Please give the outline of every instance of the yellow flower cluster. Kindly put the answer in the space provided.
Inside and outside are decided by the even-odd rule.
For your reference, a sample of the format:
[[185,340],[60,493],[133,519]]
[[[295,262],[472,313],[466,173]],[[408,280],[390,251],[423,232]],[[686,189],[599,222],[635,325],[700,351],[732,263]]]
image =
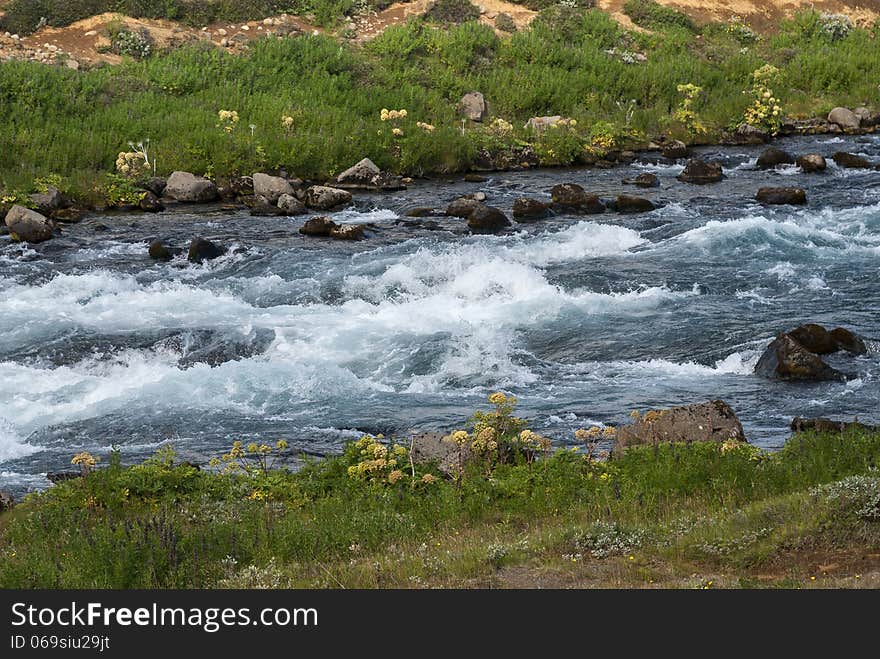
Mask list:
[[223,129],[227,133],[232,133],[236,125],[239,121],[239,116],[236,110],[219,110],[218,115],[220,122],[217,126]]
[[380,118],[383,122],[396,120],[406,118],[407,114],[407,109],[394,110],[390,110],[383,108],[380,113]]
[[393,443],[390,447],[382,443],[383,435],[374,436],[366,435],[353,444],[358,453],[358,462],[348,467],[347,472],[350,478],[369,480],[373,482],[396,484],[405,474],[397,468],[399,462],[406,458],[407,450],[402,446]]
[[401,128],[395,127],[392,130],[392,134],[397,137],[399,137],[403,135],[403,131]]
[[284,129],[289,130],[293,128],[294,122],[294,117],[287,115],[283,115],[281,118],[281,124]]
[[99,459],[88,452],[84,451],[74,455],[71,461],[71,464],[80,466],[82,470],[86,473],[95,467]]
[[450,440],[459,446],[464,445],[470,438],[469,434],[463,430],[458,430],[453,433],[449,436]]
[[743,118],[746,124],[756,127],[762,128],[775,135],[781,127],[782,121],[782,108],[779,104],[780,100],[775,96],[769,85],[778,75],[778,69],[770,65],[766,65],[753,72],[753,84],[752,88],[743,93],[750,94],[753,98],[752,104],[746,109]]
[[521,431],[518,437],[519,443],[528,450],[538,451],[542,451],[546,452],[550,450],[551,446],[550,440],[527,429],[522,431]]
[[121,174],[127,177],[134,179],[138,178],[149,173],[149,168],[142,153],[136,152],[119,152],[115,164],[116,170]]
[[499,117],[492,121],[489,125],[489,130],[497,135],[506,136],[513,133],[513,125],[504,119]]
[[419,121],[416,124],[417,127],[426,132],[431,133],[435,131],[435,126],[424,122]]
[[508,402],[508,398],[504,393],[500,392],[496,392],[488,395],[488,401],[495,405],[503,405]]
[[472,447],[475,452],[482,455],[488,455],[493,453],[497,450],[498,446],[495,429],[491,427],[485,427],[475,436],[471,444]]
[[550,128],[554,129],[565,128],[575,128],[578,124],[577,120],[570,118],[563,118],[558,121],[552,124],[550,124]]
[[682,94],[683,98],[674,113],[674,118],[686,127],[685,128],[692,133],[706,133],[708,130],[699,118],[694,108],[696,101],[704,89],[691,83],[686,84],[679,84],[677,87],[678,92]]

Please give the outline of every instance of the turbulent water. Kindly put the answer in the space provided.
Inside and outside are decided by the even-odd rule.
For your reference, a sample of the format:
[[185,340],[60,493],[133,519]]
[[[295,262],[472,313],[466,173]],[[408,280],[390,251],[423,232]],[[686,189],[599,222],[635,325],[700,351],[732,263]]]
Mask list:
[[[830,169],[825,174],[803,175],[794,167],[764,173],[755,169],[756,148],[705,150],[723,162],[728,179],[712,186],[683,185],[674,178],[684,167],[647,161],[612,170],[555,170],[492,174],[486,183],[421,182],[401,194],[356,196],[357,208],[334,214],[337,221],[368,223],[368,239],[357,244],[304,238],[297,232],[303,218],[255,218],[240,210],[178,208],[159,215],[91,216],[54,240],[32,247],[0,242],[0,487],[19,492],[46,487],[45,471],[68,468],[71,454],[82,449],[102,455],[118,444],[125,461],[138,461],[169,441],[186,458],[203,462],[237,439],[287,439],[294,451],[329,454],[363,431],[404,434],[413,429],[448,429],[461,423],[495,389],[511,392],[520,399],[519,413],[560,445],[574,441],[573,430],[588,424],[626,422],[629,411],[722,398],[736,410],[752,443],[776,448],[785,441],[793,415],[820,415],[880,423],[880,355],[876,341],[866,357],[832,356],[832,363],[858,376],[846,383],[781,384],[751,374],[761,350],[776,333],[805,321],[843,326],[876,340],[880,331],[880,171]],[[492,204],[508,211],[517,196],[547,197],[551,185],[573,181],[600,195],[640,194],[664,205],[643,215],[559,216],[496,236],[468,236],[461,219],[405,219],[405,210],[419,205],[440,208],[461,194],[483,190]],[[146,243],[159,236],[183,246],[197,234],[230,246],[228,255],[202,265],[152,262]],[[878,159],[880,137],[794,139],[781,145],[798,153],[846,150]],[[760,185],[800,185],[808,191],[806,207],[761,207],[752,200]],[[646,191],[627,189],[620,179],[643,171],[657,173],[662,187]]]

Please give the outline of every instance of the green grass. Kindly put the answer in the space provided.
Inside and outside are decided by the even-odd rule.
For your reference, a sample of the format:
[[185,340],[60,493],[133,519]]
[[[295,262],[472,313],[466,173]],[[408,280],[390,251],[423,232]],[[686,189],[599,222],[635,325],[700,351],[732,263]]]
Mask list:
[[[773,90],[790,116],[819,116],[835,105],[880,105],[880,50],[869,32],[856,29],[837,41],[819,40],[795,30],[745,47],[724,29],[697,35],[681,30],[650,34],[628,33],[603,12],[555,6],[542,11],[531,27],[505,38],[473,20],[441,30],[420,19],[394,27],[362,46],[311,35],[254,41],[248,54],[240,57],[208,46],[193,46],[149,58],[81,72],[23,62],[6,62],[0,69],[0,103],[4,111],[0,151],[15,156],[0,163],[0,190],[8,194],[32,190],[34,178],[60,174],[69,192],[85,201],[100,201],[116,156],[129,142],[149,138],[161,176],[178,169],[219,177],[283,168],[301,177],[326,178],[367,156],[384,169],[410,175],[468,170],[481,153],[504,154],[530,145],[543,166],[589,163],[597,133],[610,136],[616,149],[642,144],[661,133],[692,141],[710,141],[742,120],[753,71],[769,61],[781,69]],[[481,125],[463,127],[455,107],[463,93],[477,89],[486,95],[493,115],[513,123],[514,133],[502,136]],[[671,117],[682,100],[677,85],[690,82],[703,88],[693,107],[709,133],[694,136]],[[533,136],[522,128],[528,117],[555,114],[576,118],[577,128]],[[408,109],[399,138],[379,118],[381,108]],[[231,136],[217,126],[220,109],[237,110],[242,119]],[[627,63],[625,54],[645,52],[647,63]],[[294,116],[293,128],[282,127],[281,116]],[[416,127],[417,120],[437,127],[430,133]]]
[[393,485],[350,477],[347,469],[359,461],[358,447],[351,445],[344,455],[312,463],[296,473],[274,470],[249,476],[224,475],[175,463],[168,449],[143,466],[123,467],[117,461],[82,478],[59,484],[0,517],[0,587],[89,588],[251,587],[382,587],[530,585],[549,579],[557,585],[638,586],[653,583],[674,586],[701,585],[688,575],[701,574],[721,585],[748,585],[751,574],[775,570],[778,586],[809,577],[811,567],[797,563],[798,552],[880,552],[880,434],[850,433],[843,435],[797,435],[775,455],[745,445],[726,450],[715,444],[675,444],[634,448],[609,463],[589,462],[583,455],[562,451],[533,463],[497,465],[490,479],[476,466],[460,481],[441,479],[429,485],[420,482],[431,466],[417,468],[415,484],[404,457],[404,477]]

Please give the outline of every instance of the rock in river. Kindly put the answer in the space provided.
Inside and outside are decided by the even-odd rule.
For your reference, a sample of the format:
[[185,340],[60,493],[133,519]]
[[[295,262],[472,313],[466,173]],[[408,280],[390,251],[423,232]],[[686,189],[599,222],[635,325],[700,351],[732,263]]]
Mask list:
[[188,172],[174,171],[168,179],[164,191],[164,195],[180,202],[191,203],[205,203],[214,201],[219,198],[219,193],[215,184],[210,180],[196,176]]
[[53,226],[45,216],[35,211],[19,205],[13,205],[6,214],[5,223],[13,240],[32,243],[39,243],[50,239],[53,235]]
[[468,218],[468,227],[474,233],[494,233],[510,226],[511,222],[507,217],[500,209],[480,203],[473,210]]
[[772,169],[784,164],[795,164],[795,157],[789,153],[780,149],[774,147],[770,147],[761,153],[757,160],[757,167],[760,169]]
[[188,252],[188,260],[192,262],[199,263],[217,258],[225,254],[227,249],[201,237],[197,237],[192,240]]
[[756,194],[756,200],[762,203],[770,205],[802,205],[806,203],[806,193],[802,188],[790,187],[761,187]]
[[787,381],[843,381],[847,378],[843,373],[825,363],[819,356],[809,351],[787,333],[781,333],[769,345],[755,366],[755,373],[766,378]]
[[319,210],[330,210],[351,203],[352,199],[352,195],[349,191],[325,186],[312,186],[306,191],[305,202],[308,207]]
[[733,410],[723,400],[713,401],[661,410],[652,410],[646,413],[633,424],[619,427],[614,452],[617,453],[629,446],[644,444],[656,444],[660,442],[685,442],[704,441],[721,442],[732,440],[743,442],[747,441],[741,424]]
[[692,158],[687,163],[684,170],[676,177],[683,182],[701,185],[718,182],[722,180],[724,176],[721,164],[716,162],[707,162],[697,158]]
[[536,199],[525,197],[515,199],[512,210],[513,216],[518,222],[526,222],[538,220],[546,218],[550,213],[551,204]]
[[580,185],[572,183],[564,183],[553,186],[551,193],[553,208],[565,212],[572,212],[588,214],[598,214],[604,212],[605,206],[597,195],[587,193]]

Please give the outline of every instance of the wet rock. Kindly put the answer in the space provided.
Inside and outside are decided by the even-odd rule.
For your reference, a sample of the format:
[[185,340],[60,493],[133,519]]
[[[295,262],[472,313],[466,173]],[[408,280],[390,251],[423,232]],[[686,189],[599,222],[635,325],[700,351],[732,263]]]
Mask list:
[[49,220],[38,212],[19,205],[13,205],[6,214],[5,223],[13,240],[31,243],[39,243],[51,239],[53,235],[53,227]]
[[141,199],[138,204],[139,209],[146,212],[153,212],[155,213],[164,211],[165,207],[160,200],[153,192],[147,191]]
[[298,199],[294,196],[289,194],[283,194],[278,198],[277,206],[285,216],[293,216],[305,214],[308,212],[306,206]]
[[329,237],[332,230],[337,227],[337,224],[329,218],[321,216],[312,218],[306,221],[303,226],[299,228],[299,233],[309,236],[325,237]]
[[861,122],[860,118],[850,109],[843,107],[836,107],[830,111],[827,117],[827,121],[838,125],[842,130],[855,130],[860,128]]
[[796,160],[796,165],[805,173],[813,173],[825,171],[827,164],[825,158],[819,154],[812,153],[799,156]]
[[795,417],[790,424],[790,429],[794,432],[801,432],[812,431],[820,433],[835,433],[844,434],[853,430],[865,432],[877,432],[880,428],[855,421],[851,422],[834,421],[824,417],[807,418]]
[[787,381],[843,381],[847,378],[843,373],[825,363],[819,356],[809,351],[788,334],[782,333],[768,345],[755,367],[755,373],[760,376],[772,379]]
[[365,239],[364,230],[364,226],[359,224],[341,224],[330,229],[329,236],[334,239],[352,241]]
[[761,187],[756,194],[756,200],[762,203],[770,205],[802,205],[806,203],[806,196],[805,192],[802,188],[790,187]]
[[192,240],[189,248],[187,257],[190,262],[201,263],[205,261],[215,259],[225,254],[227,249],[201,237],[197,237]]
[[753,145],[765,143],[770,140],[770,136],[768,132],[757,127],[745,123],[739,125],[734,132],[734,137],[733,141],[738,144],[753,144]]
[[85,217],[86,213],[84,210],[71,208],[65,208],[54,211],[51,216],[51,219],[57,222],[66,223],[78,223]]
[[653,211],[656,207],[651,201],[646,198],[628,195],[619,195],[613,203],[614,210],[620,213],[638,213]]
[[55,484],[66,481],[81,478],[81,472],[77,471],[60,471],[58,472],[47,472],[46,477],[51,483]]
[[63,199],[59,190],[53,186],[48,185],[45,192],[31,194],[30,198],[33,203],[36,210],[45,215],[51,214],[54,211],[62,207],[63,203]]
[[464,175],[463,179],[465,182],[476,183],[483,183],[488,181],[488,178],[479,174],[469,173]]
[[741,424],[732,408],[720,399],[707,402],[658,410],[649,411],[634,423],[619,427],[614,452],[619,453],[629,446],[665,442],[684,442],[707,441],[720,443],[730,440],[743,442],[747,441]]
[[645,172],[634,177],[625,179],[621,182],[628,185],[634,185],[641,188],[652,188],[660,186],[660,180],[654,173]]
[[475,91],[465,94],[461,99],[459,105],[461,114],[467,119],[474,122],[481,122],[488,116],[488,108],[484,96],[481,92]]
[[539,220],[545,218],[551,214],[551,204],[539,200],[526,197],[520,197],[515,200],[513,205],[512,212],[514,218],[519,222],[526,222]]
[[468,218],[473,210],[481,203],[473,198],[466,197],[462,197],[452,201],[446,208],[445,213],[447,216],[454,217]]
[[345,205],[351,204],[352,196],[349,191],[326,186],[311,186],[306,192],[304,202],[310,208],[326,211]]
[[263,173],[254,173],[252,177],[253,185],[253,194],[258,197],[263,197],[269,205],[276,205],[279,198],[283,195],[294,195],[294,187],[284,178]]
[[841,327],[838,327],[830,331],[830,337],[834,340],[838,347],[853,354],[860,355],[867,354],[868,350],[867,346],[864,340],[849,330]]
[[724,176],[721,164],[717,162],[709,162],[696,158],[692,158],[687,163],[684,170],[676,178],[683,182],[700,185],[714,183],[721,181]]
[[10,510],[15,506],[15,501],[13,495],[9,492],[4,490],[0,490],[0,513]]
[[860,125],[863,128],[869,128],[875,125],[874,120],[874,115],[870,109],[866,107],[858,107],[853,112],[855,116],[859,119]]
[[566,212],[571,212],[587,214],[598,214],[604,212],[605,206],[597,195],[587,193],[580,185],[572,183],[564,183],[553,186],[551,190],[552,205],[554,209]]
[[164,195],[183,203],[207,203],[219,199],[219,193],[215,183],[202,177],[196,176],[188,172],[174,171],[167,181]]
[[275,203],[271,202],[266,198],[261,195],[254,195],[249,201],[250,215],[261,217],[271,217],[284,215],[284,211]]
[[415,217],[419,218],[424,217],[429,217],[437,215],[438,213],[435,209],[428,207],[417,207],[408,209],[404,212],[404,216],[409,217]]
[[178,248],[169,247],[162,239],[156,239],[151,242],[148,249],[149,256],[153,259],[163,261],[168,261],[183,251]]
[[159,177],[152,177],[140,184],[140,188],[148,191],[161,198],[164,194],[165,189],[167,184],[166,179]]
[[844,168],[867,169],[871,167],[871,165],[869,161],[863,157],[853,154],[845,152],[837,152],[833,154],[832,158],[838,166]]
[[676,160],[686,158],[689,156],[689,148],[685,143],[679,140],[674,140],[661,148],[661,155],[665,158],[672,160]]
[[468,218],[468,227],[474,233],[494,233],[503,229],[511,225],[510,221],[500,209],[479,203],[472,211]]
[[812,323],[806,323],[787,333],[804,348],[813,353],[820,355],[833,353],[838,350],[838,345],[831,333],[827,329],[820,325]]
[[761,153],[757,160],[757,168],[765,170],[772,169],[784,164],[795,164],[795,157],[789,153],[780,149],[774,147],[770,147]]
[[383,190],[387,191],[405,189],[401,177],[386,172],[382,172],[379,167],[368,158],[364,158],[356,164],[338,175],[336,182],[343,189]]

